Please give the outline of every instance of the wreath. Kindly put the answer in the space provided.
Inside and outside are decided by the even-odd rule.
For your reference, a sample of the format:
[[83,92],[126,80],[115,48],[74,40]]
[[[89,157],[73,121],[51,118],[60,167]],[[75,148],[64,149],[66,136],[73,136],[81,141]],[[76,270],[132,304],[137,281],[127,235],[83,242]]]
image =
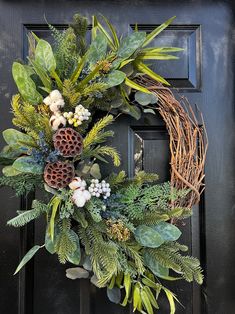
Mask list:
[[[18,265],[15,275],[42,247],[52,254],[57,254],[61,264],[68,262],[77,266],[66,269],[66,276],[71,279],[89,278],[92,284],[100,288],[106,288],[110,301],[126,306],[131,302],[134,311],[151,314],[154,308],[158,309],[158,296],[163,293],[169,301],[170,312],[175,314],[175,294],[165,286],[167,281],[183,279],[189,282],[195,281],[201,285],[203,278],[200,262],[196,258],[186,255],[187,247],[177,241],[181,237],[180,221],[189,217],[192,213],[191,207],[198,202],[203,189],[204,167],[207,143],[203,119],[200,124],[186,99],[181,97],[177,100],[169,88],[169,84],[164,78],[152,71],[146,63],[150,60],[166,60],[177,59],[176,53],[183,49],[175,47],[155,47],[149,46],[153,39],[173,21],[173,17],[148,34],[136,29],[126,36],[118,37],[113,25],[105,18],[92,17],[91,44],[87,45],[86,38],[88,23],[86,18],[76,14],[71,25],[61,33],[50,24],[50,29],[55,40],[53,46],[33,33],[29,34],[29,55],[27,64],[20,62],[13,62],[12,73],[19,92],[12,99],[13,124],[22,131],[10,128],[2,132],[6,144],[0,155],[3,175],[0,179],[0,185],[13,187],[17,196],[25,196],[36,189],[43,189],[43,200],[35,199],[30,210],[18,211],[17,216],[7,222],[9,226],[21,227],[43,215],[46,220],[45,243],[31,248]],[[128,178],[124,171],[102,176],[102,164],[109,161],[116,167],[121,165],[119,152],[106,141],[115,135],[110,125],[118,122],[120,115],[126,114],[138,119],[144,114],[154,114],[158,111],[164,120],[169,134],[169,144],[171,156],[171,180],[162,184],[157,183],[158,176],[154,173],[137,172],[133,178]]]

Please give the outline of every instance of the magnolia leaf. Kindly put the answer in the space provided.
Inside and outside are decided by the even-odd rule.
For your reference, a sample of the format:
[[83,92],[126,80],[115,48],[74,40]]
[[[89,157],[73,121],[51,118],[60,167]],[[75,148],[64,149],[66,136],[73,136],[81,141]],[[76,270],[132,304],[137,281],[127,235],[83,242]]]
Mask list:
[[39,249],[43,247],[44,246],[35,245],[35,246],[31,248],[23,258],[17,268],[15,272],[14,271],[14,275],[20,271],[25,265],[36,253]]
[[119,85],[123,82],[126,77],[126,74],[124,72],[116,70],[112,70],[106,77],[105,76],[104,83],[106,83],[108,88],[110,88]]
[[42,39],[41,38],[38,42],[38,43],[35,50],[35,59],[36,63],[37,63],[45,69],[49,71],[50,72],[55,70],[56,68],[56,61],[50,44],[46,41]]
[[165,241],[176,241],[181,235],[182,234],[180,230],[174,225],[173,224],[162,221],[163,222],[160,222],[156,225],[151,227],[158,232]]
[[52,254],[56,253],[55,242],[56,244],[58,233],[59,235],[59,229],[57,225],[54,226],[54,240],[52,241],[49,231],[49,224],[48,224],[45,236],[45,247],[47,251],[51,254]]
[[160,245],[164,243],[164,240],[159,233],[152,228],[148,226],[144,225],[141,225],[137,227],[134,233],[136,241],[140,244],[145,247],[156,248],[160,246]]
[[157,96],[154,94],[153,93],[149,94],[149,93],[147,94],[143,92],[139,91],[138,90],[135,94],[135,99],[140,105],[145,106],[149,104],[156,104],[158,100]]
[[101,33],[96,36],[96,37],[92,42],[86,55],[86,59],[90,64],[91,65],[95,64],[96,62],[100,60],[105,59],[107,48],[107,40],[104,34],[102,33]]
[[95,163],[96,164],[93,164],[90,170],[90,172],[91,176],[95,178],[96,179],[101,179],[101,174],[99,164]]
[[12,166],[17,170],[22,172],[38,174],[42,174],[43,172],[43,165],[37,163],[32,157],[28,156],[22,156],[24,157],[19,157],[19,158],[15,160]]
[[10,166],[5,166],[2,170],[3,175],[8,176],[6,177],[14,176],[18,175],[22,173],[23,172],[19,171],[13,167],[9,165]]
[[74,268],[70,268],[66,269],[66,277],[73,280],[77,279],[81,279],[83,278],[85,279],[89,277],[89,272],[86,270],[80,267],[76,267]]
[[40,88],[48,93],[50,93],[52,89],[52,82],[48,74],[47,73],[45,68],[37,62],[33,60],[29,59],[30,62],[36,74],[37,74],[44,85],[44,87],[38,87]]
[[124,59],[129,58],[144,42],[146,37],[146,33],[144,32],[135,32],[130,35],[124,38],[120,43],[119,50],[118,48],[117,56]]
[[144,260],[145,264],[153,273],[155,275],[162,278],[163,277],[165,277],[169,276],[169,269],[165,267],[164,267],[160,264],[158,262],[146,249],[144,252]]
[[41,94],[37,91],[36,86],[34,82],[31,78],[24,66],[25,65],[19,64],[21,63],[14,62],[12,68],[12,72],[14,80],[17,86],[20,93],[24,99],[32,104],[37,104],[41,102],[43,98],[42,98]]
[[107,293],[108,299],[112,302],[116,304],[120,303],[121,299],[121,292],[119,288],[118,287],[114,287],[111,289],[107,287]]
[[[3,131],[2,134],[4,139],[8,145],[14,145],[19,144],[19,146],[21,145],[19,142],[29,143],[32,144],[32,138],[28,135],[17,130],[12,128],[11,128]],[[26,149],[27,151],[27,148]]]

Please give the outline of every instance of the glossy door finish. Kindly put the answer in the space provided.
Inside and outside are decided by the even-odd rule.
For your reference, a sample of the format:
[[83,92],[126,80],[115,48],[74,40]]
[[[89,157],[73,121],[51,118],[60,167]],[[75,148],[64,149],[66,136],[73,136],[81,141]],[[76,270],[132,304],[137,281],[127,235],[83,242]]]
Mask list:
[[[11,77],[11,65],[14,59],[24,59],[27,53],[27,33],[32,30],[43,38],[48,38],[49,34],[43,15],[45,14],[48,21],[62,29],[70,22],[74,13],[78,11],[89,17],[99,12],[107,16],[121,32],[128,33],[136,22],[141,30],[149,32],[156,26],[173,15],[177,15],[175,22],[156,39],[156,44],[180,46],[185,48],[180,60],[154,63],[153,67],[170,80],[172,84],[187,96],[192,104],[197,104],[204,115],[209,138],[209,148],[206,169],[206,188],[203,199],[195,211],[194,217],[183,226],[184,234],[182,241],[188,244],[192,253],[201,259],[205,272],[205,281],[202,288],[183,282],[174,283],[170,285],[176,292],[184,307],[177,306],[177,313],[228,314],[235,312],[235,304],[233,286],[235,274],[234,270],[235,256],[234,202],[235,198],[234,127],[234,78],[233,74],[234,62],[234,1],[171,1],[167,0],[77,1],[58,0],[44,1],[8,1],[0,0],[0,125],[2,130],[11,126],[10,97],[16,90]],[[60,265],[55,257],[41,251],[19,276],[12,277],[14,269],[22,255],[35,243],[39,244],[43,243],[45,223],[41,220],[19,231],[6,226],[6,221],[15,215],[17,209],[30,207],[30,198],[19,200],[12,197],[13,193],[6,189],[1,189],[0,229],[0,295],[0,313],[15,314],[74,314],[129,313],[132,309],[126,309],[109,303],[103,290],[97,290],[86,281],[70,281],[65,276],[66,266]],[[163,122],[159,116],[146,115],[139,121],[126,117],[121,117],[114,127],[116,136],[112,144],[118,148],[122,155],[122,166],[131,176],[136,168],[159,172],[161,182],[169,178],[169,165],[168,136]],[[161,313],[169,313],[168,303],[162,301]],[[104,166],[104,170],[107,174],[111,169]]]

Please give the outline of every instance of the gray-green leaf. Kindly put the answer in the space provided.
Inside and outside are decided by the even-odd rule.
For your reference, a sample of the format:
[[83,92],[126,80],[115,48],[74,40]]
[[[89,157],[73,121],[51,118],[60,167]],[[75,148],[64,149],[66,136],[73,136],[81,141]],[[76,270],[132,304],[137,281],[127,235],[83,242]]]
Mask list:
[[41,102],[43,98],[42,98],[41,94],[37,91],[36,86],[34,82],[31,78],[28,72],[22,64],[15,62],[14,61],[12,68],[12,72],[14,80],[17,86],[20,93],[24,99],[32,104],[37,104]]
[[11,166],[9,165],[10,166],[5,166],[2,170],[3,175],[8,176],[6,177],[14,176],[18,175],[22,173],[23,172],[19,171]]
[[116,304],[120,303],[121,299],[121,292],[119,288],[117,287],[113,287],[115,288],[109,289],[107,286],[107,293],[108,299],[112,302]]
[[140,105],[145,106],[149,104],[156,104],[158,100],[157,96],[153,94],[149,94],[139,91],[138,90],[135,94],[135,99]]
[[137,227],[134,233],[136,241],[140,244],[145,247],[156,248],[158,247],[164,243],[164,240],[158,232],[152,228],[148,226],[144,225],[141,225]]
[[126,76],[126,74],[124,72],[116,70],[112,70],[106,77],[105,76],[104,83],[108,85],[106,86],[109,88],[119,85],[125,80]]
[[66,269],[66,277],[73,280],[77,279],[81,279],[83,278],[85,279],[89,277],[89,272],[86,270],[80,267],[76,267],[74,268],[70,268]]
[[146,33],[144,32],[135,32],[130,35],[126,37],[121,41],[117,54],[118,57],[125,59],[129,57],[142,45],[145,40],[146,36]]
[[23,258],[17,268],[14,274],[14,275],[20,271],[25,265],[36,253],[41,247],[42,246],[36,245],[35,246],[31,248]]
[[4,139],[8,145],[14,145],[18,144],[20,146],[24,146],[19,142],[22,142],[32,144],[32,138],[28,135],[17,130],[12,128],[11,128],[3,131],[2,134]]
[[158,225],[152,226],[161,236],[165,241],[176,241],[181,235],[181,231],[174,225],[173,224],[162,221],[157,224]]
[[35,61],[42,67],[50,72],[55,70],[56,68],[56,62],[52,49],[51,45],[46,41],[42,39],[40,39],[36,47],[35,54]]

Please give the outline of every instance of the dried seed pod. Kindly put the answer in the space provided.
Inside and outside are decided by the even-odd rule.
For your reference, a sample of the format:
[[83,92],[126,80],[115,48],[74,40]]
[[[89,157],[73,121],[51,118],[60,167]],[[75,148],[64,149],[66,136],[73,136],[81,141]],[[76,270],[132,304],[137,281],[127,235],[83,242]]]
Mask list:
[[83,139],[81,135],[73,129],[71,128],[61,128],[54,134],[53,138],[54,146],[64,157],[74,157],[80,154],[81,154],[83,146]]
[[63,188],[69,185],[69,184],[73,179],[75,175],[75,170],[73,164],[69,164],[71,163],[57,161],[57,162],[47,164],[44,170],[44,179],[47,184],[51,187],[56,189]]

